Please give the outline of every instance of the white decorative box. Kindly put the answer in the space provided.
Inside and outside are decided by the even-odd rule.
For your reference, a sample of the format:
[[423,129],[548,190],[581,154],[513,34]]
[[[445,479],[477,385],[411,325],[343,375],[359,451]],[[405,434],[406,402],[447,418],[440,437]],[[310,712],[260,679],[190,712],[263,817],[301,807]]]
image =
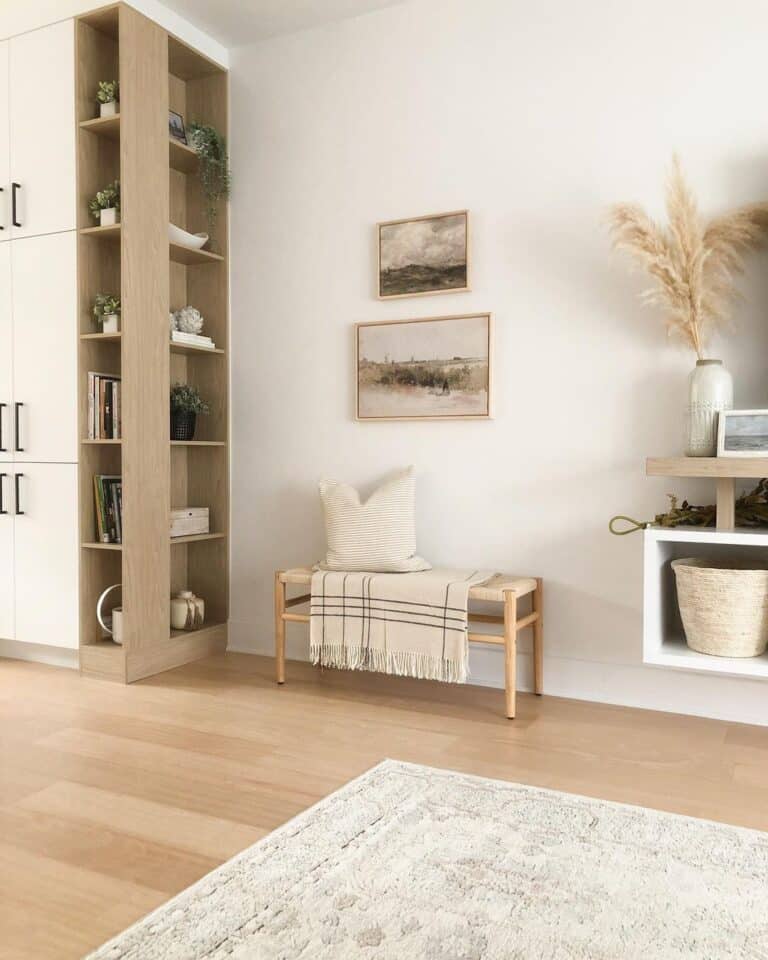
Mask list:
[[171,538],[201,534],[206,534],[210,532],[209,508],[205,507],[185,507],[171,509],[171,525],[170,534]]

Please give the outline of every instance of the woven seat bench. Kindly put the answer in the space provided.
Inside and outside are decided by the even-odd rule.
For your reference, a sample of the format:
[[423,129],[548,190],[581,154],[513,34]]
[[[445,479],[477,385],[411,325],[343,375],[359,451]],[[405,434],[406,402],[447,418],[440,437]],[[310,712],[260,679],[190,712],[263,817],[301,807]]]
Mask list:
[[[543,583],[541,578],[519,577],[506,574],[496,574],[484,583],[469,588],[469,600],[503,604],[503,615],[474,613],[470,608],[468,615],[469,622],[504,625],[502,634],[469,633],[469,642],[503,645],[505,650],[505,680],[506,716],[514,719],[516,708],[516,685],[517,633],[530,626],[533,633],[534,692],[539,695],[543,692]],[[289,585],[308,587],[311,583],[312,570],[306,567],[275,572],[275,647],[277,684],[285,683],[285,626],[287,622],[309,623],[309,613],[288,612],[291,608],[308,603],[311,596],[308,592],[289,599],[286,593]],[[518,601],[531,596],[531,612],[518,617]]]

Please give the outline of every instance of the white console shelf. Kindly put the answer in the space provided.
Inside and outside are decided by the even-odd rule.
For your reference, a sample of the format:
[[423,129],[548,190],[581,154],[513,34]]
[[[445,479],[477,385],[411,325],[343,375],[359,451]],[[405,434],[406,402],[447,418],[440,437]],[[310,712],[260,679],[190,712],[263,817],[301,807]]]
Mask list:
[[760,551],[762,561],[768,550],[768,532],[739,529],[726,530],[650,527],[644,531],[644,617],[643,660],[646,664],[699,672],[751,678],[768,678],[768,654],[755,658],[724,658],[699,654],[689,649],[686,643],[677,605],[675,578],[671,565],[672,560],[683,557],[756,558],[756,551]]

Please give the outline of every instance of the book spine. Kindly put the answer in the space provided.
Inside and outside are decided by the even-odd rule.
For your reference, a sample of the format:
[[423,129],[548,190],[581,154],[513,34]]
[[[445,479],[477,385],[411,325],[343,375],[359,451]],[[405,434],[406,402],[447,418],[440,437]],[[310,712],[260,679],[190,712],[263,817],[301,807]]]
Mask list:
[[94,488],[98,538],[99,542],[108,543],[109,539],[105,519],[102,480],[101,476],[95,474],[94,479]]
[[112,439],[120,439],[121,435],[120,428],[120,404],[121,384],[117,379],[113,384],[113,414]]
[[113,380],[106,380],[104,394],[104,427],[105,439],[111,439],[113,436]]
[[117,484],[117,495],[118,513],[120,528],[120,541],[122,544],[123,528],[123,522],[122,511],[123,507],[122,502],[122,481],[120,480]]
[[122,524],[120,496],[121,485],[121,481],[115,481],[112,485],[111,491],[115,518],[116,534],[116,543],[122,543]]
[[117,542],[117,530],[116,515],[113,497],[113,489],[115,481],[112,478],[104,482],[104,494],[107,523],[110,538],[109,542]]
[[88,411],[87,415],[88,419],[88,439],[95,439],[94,420],[94,397],[93,393],[94,387],[94,373],[89,371],[88,374]]

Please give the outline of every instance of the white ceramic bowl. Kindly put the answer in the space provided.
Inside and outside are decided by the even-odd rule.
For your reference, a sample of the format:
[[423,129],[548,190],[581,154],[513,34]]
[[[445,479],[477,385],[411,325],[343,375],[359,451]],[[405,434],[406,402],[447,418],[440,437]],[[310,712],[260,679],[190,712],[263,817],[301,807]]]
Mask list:
[[192,249],[202,249],[209,239],[208,234],[204,233],[192,234],[169,222],[168,234],[170,242]]

